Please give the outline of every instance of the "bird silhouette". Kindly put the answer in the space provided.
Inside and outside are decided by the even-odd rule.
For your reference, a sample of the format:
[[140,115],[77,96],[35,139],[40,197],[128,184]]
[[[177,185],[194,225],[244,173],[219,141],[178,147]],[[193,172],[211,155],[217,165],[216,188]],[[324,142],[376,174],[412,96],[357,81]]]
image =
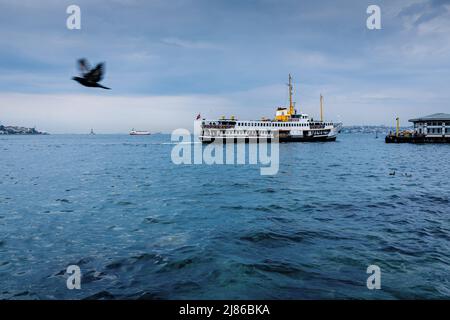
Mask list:
[[78,66],[81,73],[81,77],[73,77],[72,79],[76,81],[82,85],[88,87],[96,87],[105,89],[110,90],[110,88],[104,86],[98,83],[102,80],[105,72],[104,63],[97,64],[95,68],[91,69],[87,60],[83,58],[78,60]]

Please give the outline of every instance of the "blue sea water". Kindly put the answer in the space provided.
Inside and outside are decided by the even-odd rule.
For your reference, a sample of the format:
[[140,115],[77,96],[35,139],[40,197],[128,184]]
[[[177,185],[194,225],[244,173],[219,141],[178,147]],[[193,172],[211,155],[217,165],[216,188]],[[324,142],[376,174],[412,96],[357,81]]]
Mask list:
[[[261,176],[259,166],[205,165],[173,165],[170,156],[173,146],[168,135],[137,137],[122,135],[96,135],[0,136],[0,298],[5,299],[292,299],[325,299],[342,298],[373,299],[450,298],[450,145],[389,145],[371,135],[342,134],[335,143],[293,143],[280,145],[281,166],[276,176]],[[73,264],[79,265],[82,273],[82,290],[68,290],[66,268]],[[381,290],[368,290],[366,268],[374,263],[381,268]]]

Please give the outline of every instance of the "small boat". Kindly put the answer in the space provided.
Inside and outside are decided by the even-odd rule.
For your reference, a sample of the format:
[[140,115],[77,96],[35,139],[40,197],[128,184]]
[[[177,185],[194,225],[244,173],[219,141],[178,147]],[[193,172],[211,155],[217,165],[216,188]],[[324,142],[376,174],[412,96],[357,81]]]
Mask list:
[[134,135],[132,136],[136,135],[143,136],[151,135],[152,134],[148,131],[141,131],[133,129],[132,130],[130,133],[130,135]]
[[94,129],[91,129],[90,134],[91,135],[96,135],[96,133],[92,130]]

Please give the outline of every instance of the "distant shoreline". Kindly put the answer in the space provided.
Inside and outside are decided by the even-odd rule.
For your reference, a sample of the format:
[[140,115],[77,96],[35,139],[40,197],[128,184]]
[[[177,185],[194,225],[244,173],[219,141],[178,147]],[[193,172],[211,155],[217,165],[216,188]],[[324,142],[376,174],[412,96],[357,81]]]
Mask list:
[[34,128],[30,128],[14,126],[6,126],[0,125],[0,135],[48,135],[48,133],[39,131]]
[[[341,133],[346,134],[353,134],[357,133],[370,134],[384,134],[390,131],[395,131],[395,127],[380,125],[349,125],[343,127]],[[39,131],[34,128],[21,127],[17,126],[6,126],[0,125],[0,136],[3,135],[49,135],[48,132]],[[96,135],[129,135],[129,132],[118,132],[116,133],[96,133]],[[89,133],[52,133],[52,135],[89,135]],[[165,134],[170,135],[170,132],[158,132],[151,135],[160,134]],[[404,127],[404,129],[411,129],[411,127]]]

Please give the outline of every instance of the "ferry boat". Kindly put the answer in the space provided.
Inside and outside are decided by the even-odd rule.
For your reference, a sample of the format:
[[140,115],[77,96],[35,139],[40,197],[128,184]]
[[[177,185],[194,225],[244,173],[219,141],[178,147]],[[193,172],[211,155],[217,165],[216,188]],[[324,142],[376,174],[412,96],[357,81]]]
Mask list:
[[130,133],[130,135],[135,136],[143,136],[150,135],[152,134],[148,131],[141,131],[133,129],[132,130]]
[[320,98],[321,116],[321,121],[316,121],[312,119],[306,114],[297,112],[294,107],[292,78],[289,74],[289,108],[285,107],[281,107],[277,109],[275,119],[247,120],[239,120],[232,117],[228,119],[224,117],[218,120],[210,120],[204,119],[200,120],[200,130],[199,140],[204,143],[210,143],[221,139],[223,143],[230,142],[257,142],[263,139],[269,142],[276,138],[280,142],[302,142],[325,141],[335,141],[342,128],[342,123],[335,123],[323,120],[323,98],[321,94]]

